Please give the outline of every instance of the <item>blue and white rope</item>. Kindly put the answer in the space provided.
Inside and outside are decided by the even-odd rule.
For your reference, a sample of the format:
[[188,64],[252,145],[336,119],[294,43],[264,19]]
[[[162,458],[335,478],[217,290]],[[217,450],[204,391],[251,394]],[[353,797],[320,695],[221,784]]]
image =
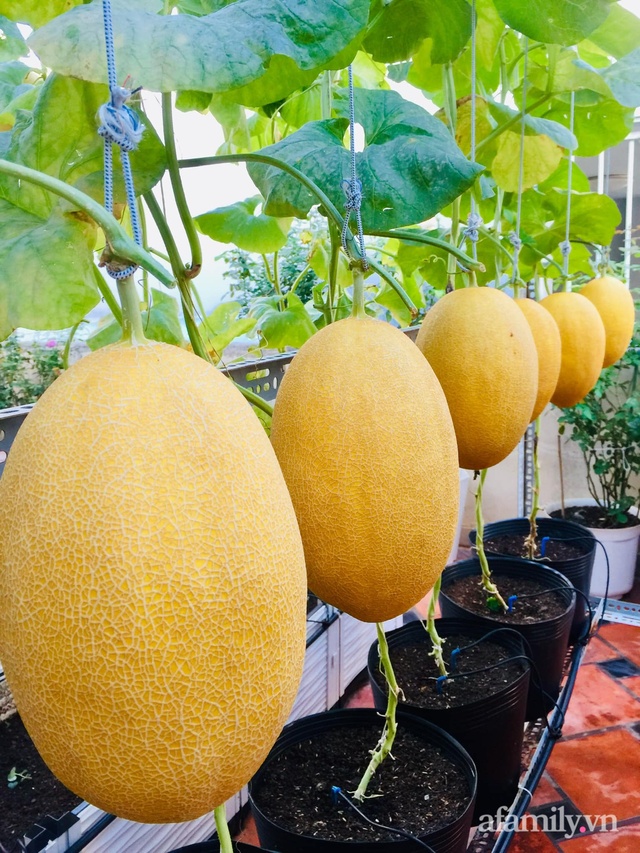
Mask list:
[[[98,114],[100,125],[98,132],[104,140],[104,206],[109,212],[113,212],[113,165],[112,146],[117,145],[120,149],[124,181],[134,240],[138,245],[142,245],[142,233],[139,221],[133,176],[128,153],[135,150],[142,136],[144,128],[137,113],[127,106],[126,101],[134,92],[117,85],[111,6],[110,0],[103,0],[103,17],[106,53],[108,83],[110,94],[110,101],[100,107]],[[135,263],[123,269],[107,266],[107,271],[112,278],[120,280],[131,276],[138,267]]]
[[348,66],[349,119],[350,137],[350,180],[342,180],[342,188],[345,194],[345,215],[341,237],[342,246],[346,254],[350,256],[348,239],[350,217],[353,212],[356,218],[357,234],[361,260],[364,271],[368,266],[361,214],[362,194],[362,184],[357,175],[357,166],[355,144],[355,103],[352,65]]

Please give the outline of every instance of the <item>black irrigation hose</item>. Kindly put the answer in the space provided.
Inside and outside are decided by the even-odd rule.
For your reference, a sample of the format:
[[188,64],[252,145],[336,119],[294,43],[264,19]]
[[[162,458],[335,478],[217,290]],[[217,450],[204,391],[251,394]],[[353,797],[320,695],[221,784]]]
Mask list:
[[412,841],[431,853],[436,853],[433,849],[419,838],[404,830],[384,825],[368,818],[338,786],[332,786],[332,796],[337,806],[339,797],[346,802],[352,810],[356,812],[359,817],[376,828],[383,829],[401,836]]

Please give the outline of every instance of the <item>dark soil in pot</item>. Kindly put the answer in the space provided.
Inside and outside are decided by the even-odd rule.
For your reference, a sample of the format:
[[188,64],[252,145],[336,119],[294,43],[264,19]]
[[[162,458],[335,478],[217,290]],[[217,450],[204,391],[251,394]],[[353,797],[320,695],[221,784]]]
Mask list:
[[[61,784],[49,770],[35,748],[18,714],[14,713],[0,722],[0,844],[8,850],[18,850],[18,842],[39,819],[49,815],[59,819],[83,801]],[[18,778],[16,786],[9,788],[9,775],[14,767],[16,772],[24,774],[30,778]],[[1,682],[0,694],[5,697],[9,694],[6,682]]]
[[[339,786],[347,795],[356,789],[382,731],[382,720],[375,711],[368,709],[329,712],[302,719],[288,726],[251,784],[250,799],[261,844],[265,848],[290,853],[309,851],[366,851],[408,853],[421,849],[416,843],[364,821],[343,800],[333,801],[332,786]],[[425,721],[407,714],[398,713],[399,727],[392,758],[383,762],[370,784],[365,802],[356,805],[374,822],[403,830],[425,841],[438,853],[462,853],[466,848],[475,794],[475,770],[469,757],[448,735]]]
[[[509,805],[515,796],[520,775],[523,734],[529,684],[529,667],[526,661],[508,660],[524,653],[524,644],[518,633],[503,630],[467,650],[468,646],[491,632],[458,619],[438,619],[436,623],[437,631],[444,641],[444,658],[450,672],[460,673],[492,668],[467,677],[454,677],[447,681],[439,692],[436,681],[440,674],[431,653],[432,643],[422,623],[415,621],[387,634],[391,659],[398,683],[403,692],[402,709],[416,714],[449,732],[469,753],[478,769],[478,793],[474,817],[496,813],[500,807]],[[382,712],[386,706],[387,688],[379,667],[378,646],[376,641],[369,651],[368,670],[376,708]],[[451,665],[451,651],[461,649],[454,669]],[[507,660],[502,666],[493,666]]]
[[[529,598],[522,597],[516,600],[512,613],[493,612],[487,607],[485,590],[480,585],[481,570],[478,559],[467,560],[448,567],[443,575],[440,605],[444,617],[462,618],[487,630],[501,624],[511,626],[520,633],[530,651],[534,663],[527,707],[527,719],[533,719],[548,713],[558,695],[575,607],[576,593],[569,581],[560,573],[539,563],[507,557],[488,556],[489,565],[495,581],[505,599],[514,594],[522,596],[540,592],[545,593]],[[538,677],[545,692],[550,695],[542,699]]]
[[566,601],[558,594],[551,592],[544,584],[525,578],[501,578],[498,584],[502,596],[506,601],[513,595],[517,596],[512,613],[496,612],[489,612],[486,603],[487,595],[483,587],[479,585],[477,576],[466,576],[453,581],[447,588],[447,595],[466,610],[482,616],[489,614],[491,619],[509,625],[518,625],[531,624],[556,618],[562,615],[566,609]]
[[[579,592],[577,599],[569,641],[575,641],[584,636],[589,626],[589,611],[587,600],[589,596],[597,543],[592,533],[579,524],[562,519],[539,517],[537,521],[538,547],[536,557],[542,564],[555,569],[567,577]],[[492,523],[485,527],[484,537],[486,553],[524,558],[525,540],[530,530],[529,519],[520,517]],[[470,533],[471,542],[475,544],[475,530]]]
[[568,520],[575,522],[585,527],[597,529],[618,529],[636,526],[640,523],[640,517],[629,512],[625,513],[627,519],[625,523],[618,522],[602,508],[598,506],[574,506],[570,507],[565,507],[564,517],[561,510],[555,510],[550,514],[552,518]]

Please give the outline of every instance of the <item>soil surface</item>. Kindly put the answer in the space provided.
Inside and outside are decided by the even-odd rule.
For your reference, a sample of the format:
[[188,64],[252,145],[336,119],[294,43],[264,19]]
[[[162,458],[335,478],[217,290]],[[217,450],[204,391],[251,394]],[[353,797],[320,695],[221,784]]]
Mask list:
[[549,514],[554,518],[564,518],[578,523],[590,528],[601,529],[619,529],[636,526],[640,523],[640,517],[627,512],[627,523],[621,524],[614,519],[604,510],[598,506],[577,506],[575,507],[565,507],[564,517],[561,510],[556,510]]
[[[544,558],[540,550],[540,542],[542,537],[539,536],[534,559],[546,559],[553,562],[560,562],[565,560],[576,559],[587,553],[585,548],[574,542],[557,539],[550,539],[546,544]],[[526,534],[504,534],[484,540],[485,552],[493,554],[526,558],[525,545]]]
[[[375,746],[381,734],[381,726],[345,727],[315,734],[313,738],[297,744],[271,762],[259,784],[254,787],[252,795],[260,810],[275,823],[295,833],[330,840],[370,842],[400,840],[401,836],[364,822],[343,800],[333,803],[331,789],[336,784],[348,795],[356,789],[369,760],[369,753]],[[357,806],[371,820],[417,835],[423,835],[449,824],[464,812],[471,795],[464,772],[436,747],[425,742],[411,733],[399,728],[392,752],[395,760],[387,757],[369,785],[366,802]]]
[[[22,849],[18,842],[38,819],[50,815],[58,819],[83,801],[61,784],[51,773],[38,754],[17,712],[0,721],[0,851],[5,850],[9,853]],[[8,777],[14,767],[17,774],[24,774],[25,778],[19,778],[14,788],[8,786]]]
[[[524,670],[522,662],[513,661],[484,672],[466,677],[452,677],[445,682],[440,693],[437,692],[436,681],[440,674],[431,651],[431,640],[427,642],[414,642],[405,646],[390,648],[390,656],[397,681],[404,695],[404,701],[411,705],[432,709],[445,709],[466,705],[499,692],[518,678]],[[457,648],[463,649],[474,642],[472,638],[458,635],[443,638],[445,663],[451,675],[483,669],[513,656],[509,651],[496,642],[484,641],[465,650],[458,656],[455,672],[450,664],[451,652]],[[374,676],[380,687],[387,693],[386,682],[381,672],[377,671]]]
[[514,624],[528,624],[548,620],[561,615],[567,610],[567,605],[561,594],[534,580],[501,576],[494,577],[494,582],[506,602],[511,595],[517,595],[519,599],[513,604],[513,613],[493,612],[487,607],[487,593],[480,584],[478,575],[469,575],[447,584],[443,589],[447,596],[461,606],[472,612],[503,623]]

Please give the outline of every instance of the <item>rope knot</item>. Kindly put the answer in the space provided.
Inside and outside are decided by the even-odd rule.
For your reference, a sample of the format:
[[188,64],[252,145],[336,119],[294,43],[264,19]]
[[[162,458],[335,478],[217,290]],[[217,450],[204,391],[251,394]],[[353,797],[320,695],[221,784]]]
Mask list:
[[107,141],[119,146],[123,151],[130,152],[136,149],[142,137],[144,127],[137,113],[128,106],[125,102],[140,89],[132,90],[115,85],[111,90],[111,100],[99,108],[98,115],[100,122],[98,134]]
[[362,182],[357,178],[343,181],[341,185],[345,195],[345,210],[348,212],[356,212],[360,210],[363,198],[362,189]]
[[522,240],[515,231],[514,231],[509,234],[508,238],[512,245],[515,251],[519,252],[522,247]]
[[564,258],[568,258],[568,257],[572,250],[572,246],[569,240],[563,240],[559,245],[561,253]]
[[479,238],[479,229],[484,225],[482,217],[476,212],[470,212],[468,218],[467,225],[463,232],[465,238],[474,243],[478,242]]

